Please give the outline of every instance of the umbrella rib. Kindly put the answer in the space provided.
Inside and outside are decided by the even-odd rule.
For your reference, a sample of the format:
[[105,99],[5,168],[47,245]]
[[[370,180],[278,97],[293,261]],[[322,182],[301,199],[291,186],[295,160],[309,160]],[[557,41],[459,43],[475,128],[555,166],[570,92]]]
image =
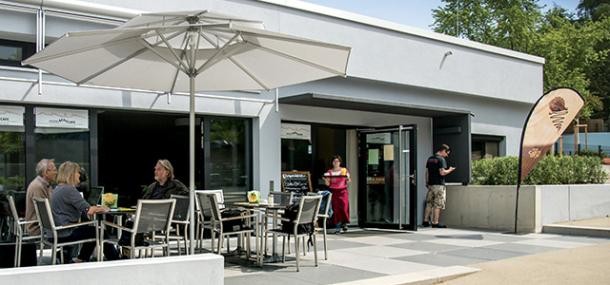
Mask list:
[[345,75],[344,72],[338,71],[328,67],[312,62],[293,56],[267,47],[264,47],[258,44],[253,43],[249,41],[245,41],[246,44],[249,44],[257,47],[268,52],[275,54],[281,57],[287,58],[287,59],[299,62],[312,67],[326,71],[330,73],[336,74],[339,75]]
[[155,50],[153,46],[152,46],[147,42],[143,39],[140,39],[139,42],[143,45],[149,50],[155,54],[163,60],[168,63],[172,65],[186,73],[187,73],[186,70],[183,70],[180,65],[177,64],[166,58],[157,51]]
[[[170,90],[170,93],[174,93],[177,80],[180,70],[181,69],[176,69],[176,70],[172,84],[172,86]],[[184,48],[180,57],[181,58],[180,60],[181,62],[183,57],[184,59],[186,52],[186,51]],[[183,42],[181,46],[185,44],[187,40],[188,37],[184,37]]]
[[175,17],[170,19],[159,20],[150,22],[143,24],[136,25],[130,26],[128,27],[134,27],[132,28],[139,27],[144,27],[149,26],[155,24],[167,22],[171,22],[179,20],[182,20],[182,17],[178,16]]
[[270,90],[271,88],[265,84],[251,72],[246,67],[241,64],[235,59],[231,57],[228,57],[228,59],[245,73],[256,82],[263,88],[266,90]]
[[211,39],[206,35],[204,34],[202,30],[199,30],[199,33],[202,38],[203,38],[209,43],[216,48],[218,48],[218,45]]
[[[125,62],[132,58],[133,58],[141,54],[148,49],[144,48],[141,48],[128,56],[120,60],[101,70],[96,72],[81,80],[77,82],[75,82],[79,85],[91,80],[92,79]],[[169,39],[173,39],[174,38],[180,34],[180,32],[178,32],[171,35],[170,35]],[[158,42],[152,45],[153,46],[157,46],[162,42]]]
[[159,33],[158,29],[157,31],[156,29],[155,31],[159,36],[161,39],[165,44],[169,50],[170,52],[180,64],[181,65],[182,65],[184,69],[188,69],[188,67],[184,65],[183,61],[180,58],[176,53],[174,49],[170,44],[163,34]]
[[217,51],[214,55],[200,66],[197,70],[196,74],[200,74],[203,71],[208,68],[213,64],[213,60],[215,60],[218,56],[224,52],[235,39],[239,37],[239,34],[237,34],[233,37],[219,49]]

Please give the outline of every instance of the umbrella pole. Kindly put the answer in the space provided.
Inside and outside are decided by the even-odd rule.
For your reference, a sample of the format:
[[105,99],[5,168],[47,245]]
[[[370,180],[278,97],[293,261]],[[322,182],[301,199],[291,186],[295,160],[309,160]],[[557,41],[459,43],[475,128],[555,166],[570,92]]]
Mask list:
[[189,200],[190,228],[189,234],[190,244],[189,242],[190,248],[189,253],[194,255],[194,243],[195,221],[195,79],[194,75],[190,75],[189,78],[190,93],[189,98],[189,191]]

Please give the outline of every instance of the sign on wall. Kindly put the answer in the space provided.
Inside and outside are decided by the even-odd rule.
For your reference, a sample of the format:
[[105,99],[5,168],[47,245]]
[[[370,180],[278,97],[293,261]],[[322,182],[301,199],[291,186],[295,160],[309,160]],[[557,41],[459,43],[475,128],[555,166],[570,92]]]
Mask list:
[[281,139],[290,139],[307,140],[311,140],[311,125],[301,124],[297,124],[281,123]]
[[16,126],[20,127],[24,125],[24,119],[25,107],[19,106],[0,106],[0,126]]
[[88,129],[88,110],[63,109],[53,108],[47,108],[37,107],[34,111],[36,119],[36,127],[64,128],[77,129]]

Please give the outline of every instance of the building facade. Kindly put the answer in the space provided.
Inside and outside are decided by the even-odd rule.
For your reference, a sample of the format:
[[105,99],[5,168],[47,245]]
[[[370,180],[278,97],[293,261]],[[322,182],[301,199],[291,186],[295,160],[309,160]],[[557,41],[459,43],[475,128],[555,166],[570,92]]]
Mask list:
[[242,18],[262,21],[266,29],[306,38],[352,47],[346,78],[333,78],[261,92],[198,93],[196,100],[197,124],[196,183],[198,189],[222,189],[238,197],[253,188],[265,193],[281,190],[281,171],[310,171],[313,188],[323,189],[321,178],[334,154],[341,155],[352,176],[350,188],[351,222],[366,226],[413,228],[421,221],[425,192],[425,160],[440,143],[451,144],[453,151],[448,163],[459,169],[447,179],[455,183],[469,183],[471,159],[485,156],[517,155],[522,125],[532,104],[542,95],[544,59],[528,55],[298,1],[257,0],[112,1],[17,0],[0,2],[0,128],[1,142],[0,184],[3,190],[22,190],[34,174],[35,162],[42,158],[54,158],[59,162],[70,160],[78,162],[88,170],[90,184],[104,186],[107,192],[119,193],[130,204],[138,198],[142,186],[152,182],[154,162],[160,158],[167,158],[174,163],[178,180],[188,181],[188,94],[160,94],[149,91],[75,85],[51,74],[20,65],[21,61],[67,32],[113,28],[139,13],[178,10],[209,10]]

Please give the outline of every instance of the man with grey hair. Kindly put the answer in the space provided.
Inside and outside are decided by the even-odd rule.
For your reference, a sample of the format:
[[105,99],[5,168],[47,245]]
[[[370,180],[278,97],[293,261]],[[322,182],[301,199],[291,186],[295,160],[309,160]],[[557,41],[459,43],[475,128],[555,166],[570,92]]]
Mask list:
[[[26,208],[25,219],[28,221],[37,219],[34,205],[33,198],[39,198],[43,199],[46,198],[50,199],[52,190],[50,183],[55,181],[58,172],[53,159],[42,159],[37,163],[36,168],[37,177],[29,184],[26,194]],[[27,224],[27,230],[30,235],[40,235],[40,228],[37,223]]]

